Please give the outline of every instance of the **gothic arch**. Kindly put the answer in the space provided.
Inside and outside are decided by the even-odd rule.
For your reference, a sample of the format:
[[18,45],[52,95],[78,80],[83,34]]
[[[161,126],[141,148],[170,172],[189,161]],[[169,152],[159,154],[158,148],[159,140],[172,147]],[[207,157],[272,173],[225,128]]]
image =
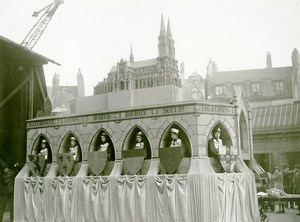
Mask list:
[[132,149],[135,139],[137,133],[140,131],[143,133],[143,141],[147,150],[147,157],[144,159],[150,159],[151,157],[151,145],[149,140],[148,137],[147,133],[140,126],[136,125],[135,125],[130,129],[125,137],[124,142],[122,148],[122,150],[127,150]]
[[49,140],[42,132],[35,140],[31,149],[31,154],[35,155],[39,153],[40,145],[42,140],[46,140],[47,141],[48,155],[48,162],[52,163],[52,151]]
[[111,138],[112,138],[110,134],[104,128],[100,128],[93,137],[90,143],[89,147],[89,151],[96,151],[100,143],[101,135],[103,132],[107,134],[108,142],[110,143],[111,151],[111,161],[114,161],[115,159],[115,153],[114,144]]
[[69,152],[68,148],[70,144],[70,139],[71,137],[75,137],[77,141],[77,144],[79,149],[78,151],[80,156],[79,158],[79,162],[83,161],[82,160],[82,151],[80,143],[78,136],[77,136],[71,131],[70,131],[66,133],[61,142],[59,146],[58,154],[59,153],[65,153]]
[[220,121],[218,121],[211,127],[208,138],[207,139],[207,146],[205,147],[208,147],[208,143],[210,139],[213,135],[212,134],[213,130],[217,128],[220,128],[221,132],[221,138],[223,142],[223,145],[227,146],[231,146],[233,145],[233,141],[229,131],[225,124]]
[[248,127],[248,123],[246,119],[243,111],[242,111],[239,117],[240,135],[240,142],[241,148],[242,150],[250,148],[249,147],[249,136]]
[[176,123],[175,121],[168,125],[168,126],[163,133],[160,140],[159,147],[161,148],[170,146],[171,142],[170,132],[171,128],[175,128],[179,130],[179,137],[182,141],[185,147],[185,153],[184,157],[191,157],[192,152],[191,150],[192,144],[190,140],[187,132],[183,126],[177,122]]

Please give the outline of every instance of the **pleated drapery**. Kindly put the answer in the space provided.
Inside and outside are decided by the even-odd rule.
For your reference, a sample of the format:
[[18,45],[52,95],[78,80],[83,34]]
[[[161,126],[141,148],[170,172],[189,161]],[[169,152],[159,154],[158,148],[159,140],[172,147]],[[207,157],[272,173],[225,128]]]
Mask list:
[[100,177],[84,176],[86,169],[74,177],[55,177],[56,168],[51,169],[47,177],[28,177],[29,171],[28,166],[24,167],[17,176],[15,183],[15,221],[64,221],[77,222],[90,221],[157,222],[244,222],[260,221],[258,210],[254,177],[241,162],[239,168],[240,173],[224,174],[217,174],[212,171],[207,158],[192,158],[189,174],[183,175],[156,175],[106,176]]

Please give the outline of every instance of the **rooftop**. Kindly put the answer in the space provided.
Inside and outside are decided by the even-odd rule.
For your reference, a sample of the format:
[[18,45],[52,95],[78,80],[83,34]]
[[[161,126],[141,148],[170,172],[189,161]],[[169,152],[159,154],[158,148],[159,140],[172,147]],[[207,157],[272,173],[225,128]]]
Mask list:
[[261,107],[253,108],[252,107],[253,129],[255,131],[268,130],[272,130],[272,131],[281,129],[282,130],[300,128],[300,102],[296,102],[292,104],[287,104]]
[[46,64],[49,62],[59,65],[61,65],[60,64],[51,59],[48,58],[29,49],[2,36],[0,36],[0,50],[1,52],[0,57],[0,61],[6,62],[6,61],[19,63],[24,64]]
[[[138,61],[132,63],[128,62],[127,63],[128,66],[134,68],[141,68],[145,67],[154,66],[157,64],[157,59],[155,58],[151,59]],[[111,68],[110,72],[116,72],[117,70],[117,66],[115,65]]]
[[223,71],[215,73],[213,73],[212,77],[212,81],[217,84],[223,84],[227,82],[235,82],[237,83],[247,81],[260,81],[266,79],[270,79],[277,80],[286,78],[292,73],[293,67],[291,66],[287,67],[279,67],[273,68],[255,69],[247,70],[227,71]]

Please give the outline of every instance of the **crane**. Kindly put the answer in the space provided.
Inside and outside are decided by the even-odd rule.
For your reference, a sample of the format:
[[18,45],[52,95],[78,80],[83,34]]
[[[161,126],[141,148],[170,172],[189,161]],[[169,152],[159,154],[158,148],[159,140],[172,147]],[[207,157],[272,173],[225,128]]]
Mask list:
[[37,42],[45,30],[52,18],[60,4],[62,4],[64,0],[56,0],[51,3],[40,10],[39,11],[35,11],[32,16],[34,17],[38,17],[40,13],[44,11],[43,15],[42,15],[32,28],[28,34],[26,36],[22,42],[21,45],[31,49],[35,46]]

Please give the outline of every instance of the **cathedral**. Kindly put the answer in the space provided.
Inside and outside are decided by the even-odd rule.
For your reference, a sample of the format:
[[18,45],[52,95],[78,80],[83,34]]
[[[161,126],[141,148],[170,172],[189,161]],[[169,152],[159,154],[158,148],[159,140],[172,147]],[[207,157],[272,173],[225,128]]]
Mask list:
[[174,41],[172,36],[170,23],[168,19],[167,30],[165,27],[164,19],[162,14],[160,32],[158,38],[158,57],[151,59],[139,61],[135,61],[131,46],[131,49],[129,61],[122,59],[116,65],[112,67],[107,77],[103,81],[98,83],[94,88],[94,94],[104,94],[110,92],[114,92],[122,90],[127,90],[147,88],[159,86],[170,85],[181,87],[181,82],[177,62],[175,58],[175,52]]

